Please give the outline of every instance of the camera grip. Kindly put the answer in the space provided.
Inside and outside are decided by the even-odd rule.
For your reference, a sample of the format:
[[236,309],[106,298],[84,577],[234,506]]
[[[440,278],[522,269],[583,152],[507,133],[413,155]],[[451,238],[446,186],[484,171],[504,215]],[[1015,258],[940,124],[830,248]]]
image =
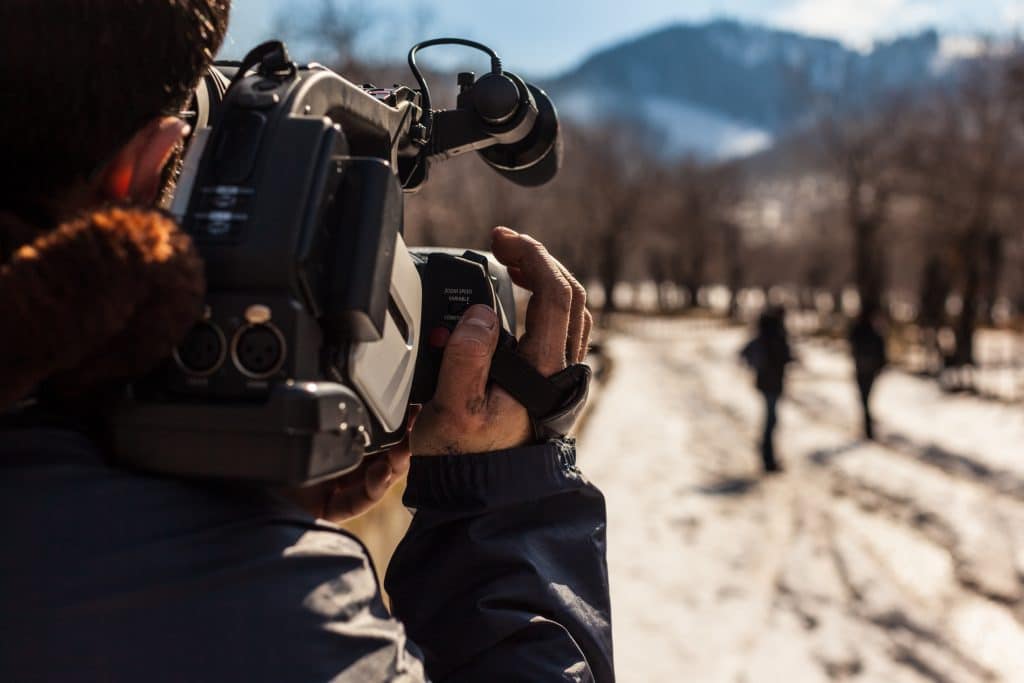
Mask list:
[[449,335],[454,330],[465,311],[473,305],[482,304],[493,308],[498,314],[503,326],[514,326],[514,320],[509,322],[509,315],[496,291],[486,256],[469,251],[412,249],[411,252],[420,274],[423,290],[419,351],[410,399],[411,403],[425,403],[431,399],[435,392],[445,346]]
[[[422,281],[424,294],[420,349],[410,403],[425,403],[434,396],[447,336],[454,329],[465,310],[475,304],[489,305],[496,310],[503,322],[496,351],[491,362],[489,378],[525,407],[531,419],[535,436],[539,440],[564,436],[572,428],[588,397],[591,372],[588,366],[577,363],[550,377],[545,377],[516,351],[518,341],[509,329],[514,329],[514,304],[511,300],[511,282],[503,269],[489,262],[486,255],[469,251],[413,250]],[[508,295],[508,301],[502,301],[502,294]]]

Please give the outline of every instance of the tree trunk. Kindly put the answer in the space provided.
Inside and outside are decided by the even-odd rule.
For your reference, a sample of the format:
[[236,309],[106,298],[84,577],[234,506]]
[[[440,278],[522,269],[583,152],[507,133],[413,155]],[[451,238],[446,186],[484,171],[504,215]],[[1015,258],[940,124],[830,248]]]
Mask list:
[[984,260],[983,275],[981,284],[979,320],[982,324],[989,325],[994,324],[993,312],[998,298],[1002,273],[1004,250],[1004,239],[1002,234],[995,230],[989,230],[985,237],[982,261]]
[[978,317],[978,304],[981,282],[981,256],[980,241],[981,231],[976,227],[971,227],[966,233],[962,242],[962,254],[964,269],[964,279],[962,295],[963,304],[955,330],[955,339],[954,366],[974,365],[974,338]]
[[737,320],[739,316],[739,307],[738,296],[745,280],[741,254],[742,238],[739,227],[730,222],[725,224],[723,232],[724,258],[727,275],[727,284],[730,294],[727,314],[730,320]]
[[688,310],[699,306],[698,296],[700,287],[696,282],[691,279],[687,279],[683,284],[683,288],[686,293],[686,302],[685,306]]
[[605,296],[602,310],[603,316],[615,311],[614,291],[621,275],[622,256],[620,252],[618,234],[615,230],[610,230],[599,239],[600,260],[599,275]]
[[658,313],[664,313],[668,312],[670,305],[668,301],[668,293],[666,287],[666,270],[662,259],[657,252],[653,252],[648,255],[648,270],[655,285]]

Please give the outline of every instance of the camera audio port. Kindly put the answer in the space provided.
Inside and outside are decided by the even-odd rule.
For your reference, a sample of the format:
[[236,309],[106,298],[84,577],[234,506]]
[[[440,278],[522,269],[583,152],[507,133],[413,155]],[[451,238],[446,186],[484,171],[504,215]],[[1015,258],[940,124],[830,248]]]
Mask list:
[[270,323],[248,324],[240,329],[234,338],[231,351],[233,360],[239,371],[246,376],[253,379],[265,379],[276,373],[283,364],[285,356],[285,340],[280,331]]
[[189,375],[203,377],[214,373],[221,367],[225,359],[227,348],[225,337],[219,328],[208,322],[204,321],[196,324],[188,333],[184,340],[172,353],[174,359],[180,368]]

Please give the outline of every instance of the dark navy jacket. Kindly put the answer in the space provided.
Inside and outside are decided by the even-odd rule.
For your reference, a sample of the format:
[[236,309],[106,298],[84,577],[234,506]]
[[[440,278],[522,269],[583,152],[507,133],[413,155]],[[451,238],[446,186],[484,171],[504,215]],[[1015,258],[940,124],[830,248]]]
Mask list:
[[0,681],[423,681],[613,681],[603,497],[576,469],[573,444],[564,442],[488,454],[412,459],[405,502],[416,514],[389,567],[386,582],[395,616],[386,611],[366,550],[356,538],[330,524],[313,519],[263,490],[149,477],[109,468],[88,438],[69,430],[21,429],[0,431]]

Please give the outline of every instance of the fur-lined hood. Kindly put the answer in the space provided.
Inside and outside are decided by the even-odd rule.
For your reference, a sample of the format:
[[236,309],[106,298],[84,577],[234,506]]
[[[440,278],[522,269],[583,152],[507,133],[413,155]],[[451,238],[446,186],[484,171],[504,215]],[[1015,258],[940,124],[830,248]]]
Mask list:
[[93,391],[143,374],[168,355],[201,313],[204,289],[203,266],[189,239],[165,213],[147,209],[111,207],[88,214],[49,230],[41,230],[3,212],[0,217],[0,307],[0,411],[10,407],[40,387],[57,400],[79,400]]

